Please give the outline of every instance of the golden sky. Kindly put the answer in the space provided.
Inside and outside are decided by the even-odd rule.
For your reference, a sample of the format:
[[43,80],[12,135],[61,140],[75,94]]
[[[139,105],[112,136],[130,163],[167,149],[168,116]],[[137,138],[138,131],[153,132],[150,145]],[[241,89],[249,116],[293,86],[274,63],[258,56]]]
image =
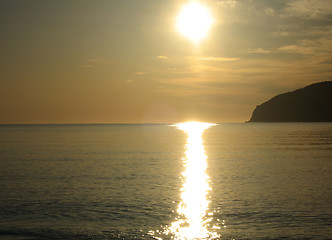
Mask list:
[[13,0],[1,0],[0,5],[0,50],[0,123],[118,123],[173,122],[192,120],[215,122],[241,122],[249,120],[254,107],[282,92],[291,91],[313,83],[332,79],[332,3],[327,0],[200,0],[209,9],[215,21],[206,38],[196,45],[176,31],[175,27],[177,15],[188,0],[93,0],[59,0],[55,1],[33,0],[29,1]]

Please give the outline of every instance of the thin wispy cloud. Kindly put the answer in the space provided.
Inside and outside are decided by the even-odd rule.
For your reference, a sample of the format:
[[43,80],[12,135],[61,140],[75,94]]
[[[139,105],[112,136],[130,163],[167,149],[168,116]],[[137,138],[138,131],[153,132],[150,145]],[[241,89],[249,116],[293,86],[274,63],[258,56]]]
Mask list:
[[133,83],[133,80],[130,79],[122,81],[126,84],[130,84]]
[[83,66],[82,64],[82,67],[88,69],[92,68],[92,65],[88,64],[84,64]]
[[254,49],[248,49],[248,53],[261,54],[268,54],[273,53],[276,51],[261,48],[258,48]]
[[198,57],[196,58],[197,60],[208,61],[224,62],[231,62],[239,60],[238,58],[234,58],[220,57]]
[[282,52],[289,53],[294,53],[299,54],[310,55],[314,53],[315,52],[313,48],[309,47],[306,47],[298,45],[289,45],[281,47],[278,50]]
[[145,75],[147,73],[145,72],[135,72],[136,75]]
[[284,16],[298,17],[302,18],[321,19],[326,18],[330,18],[332,13],[332,5],[330,0],[294,0],[295,1],[290,1],[287,5],[287,7],[284,12],[285,14]]
[[226,6],[232,8],[236,7],[239,3],[239,1],[235,0],[224,0],[220,1],[217,1],[217,5],[224,6]]
[[157,56],[158,59],[167,60],[168,60],[168,57],[166,56]]
[[87,60],[85,64],[81,65],[82,67],[88,69],[92,68],[97,64],[99,63],[97,62],[101,62],[100,58],[98,57],[94,58],[91,58]]

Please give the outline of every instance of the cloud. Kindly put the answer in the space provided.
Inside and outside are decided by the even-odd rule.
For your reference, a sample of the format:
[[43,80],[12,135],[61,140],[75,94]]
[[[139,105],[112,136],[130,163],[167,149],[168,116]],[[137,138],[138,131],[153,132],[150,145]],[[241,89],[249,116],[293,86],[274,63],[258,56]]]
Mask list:
[[321,19],[328,17],[330,17],[332,13],[332,5],[330,0],[295,0],[289,2],[284,12],[288,16],[298,17],[302,18]]
[[224,7],[225,6],[227,6],[231,8],[235,8],[239,3],[239,1],[235,0],[222,0],[224,1],[219,1],[218,0],[217,5],[220,5]]
[[319,64],[332,64],[332,59],[327,59],[323,61]]
[[235,58],[219,57],[198,57],[197,60],[210,61],[225,62],[237,61],[238,59],[239,58]]
[[166,56],[157,56],[158,59],[167,60],[168,60],[168,57]]
[[265,10],[264,8],[264,13],[267,15],[274,16],[275,14],[275,10],[272,8],[266,8]]
[[248,49],[248,53],[259,54],[269,54],[274,52],[274,51],[261,48],[256,48],[258,49]]
[[88,60],[87,61],[85,64],[81,65],[82,67],[88,69],[94,67],[99,61],[100,63],[100,58],[98,57],[96,58],[92,58]]
[[145,72],[135,72],[136,75],[145,75],[147,73]]
[[88,62],[93,63],[97,62],[99,59],[100,58],[92,58],[88,60]]
[[285,46],[278,48],[279,51],[287,53],[292,53],[308,55],[314,54],[315,51],[314,50],[312,47],[307,47],[299,45],[288,45],[286,46]]
[[130,84],[134,81],[130,79],[128,80],[127,80],[122,81],[126,84]]
[[330,57],[332,53],[332,31],[328,32],[327,30],[326,33],[324,37],[319,38],[310,40],[311,39],[305,39],[297,41],[295,44],[286,45],[281,47],[277,49],[279,52],[294,54],[298,54],[307,55],[310,59],[311,57],[313,63],[323,62],[330,58]]
[[92,65],[87,64],[83,64],[85,65],[82,65],[82,67],[87,69],[92,68]]
[[280,31],[278,32],[277,30],[276,32],[272,32],[272,36],[276,37],[274,38],[279,37],[287,37],[293,35],[293,33],[291,32],[284,31]]
[[239,60],[239,58],[223,57],[210,57],[208,56],[204,57],[188,56],[183,58],[190,61],[203,61],[220,62],[231,62]]

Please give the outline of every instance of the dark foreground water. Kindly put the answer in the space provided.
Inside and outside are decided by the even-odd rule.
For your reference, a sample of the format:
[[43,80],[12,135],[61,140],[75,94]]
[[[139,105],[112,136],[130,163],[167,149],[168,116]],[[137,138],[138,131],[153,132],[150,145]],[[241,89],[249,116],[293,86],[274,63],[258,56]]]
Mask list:
[[[189,146],[188,133],[169,125],[82,125],[0,126],[0,239],[172,239],[194,239],[190,235],[177,235],[169,228],[177,222],[183,230],[195,221],[180,223],[185,217],[201,219],[196,228],[202,227],[209,234],[199,239],[217,238],[227,239],[332,239],[332,123],[271,123],[249,124],[221,124],[205,130],[203,136],[204,144],[192,142],[193,149],[205,149],[205,155],[193,152],[193,156],[204,158],[197,169],[190,169],[188,150]],[[191,189],[188,182],[191,174],[195,183]],[[200,207],[205,216],[194,213]],[[203,200],[193,210],[198,199]],[[180,209],[188,209],[182,215]],[[206,186],[211,190],[204,190]]]

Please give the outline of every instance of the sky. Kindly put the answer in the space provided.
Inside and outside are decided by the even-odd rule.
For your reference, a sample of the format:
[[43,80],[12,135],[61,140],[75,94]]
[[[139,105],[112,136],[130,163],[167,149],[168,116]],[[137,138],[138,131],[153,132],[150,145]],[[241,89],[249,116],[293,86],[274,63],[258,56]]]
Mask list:
[[0,124],[53,123],[169,123],[194,120],[212,122],[243,122],[249,120],[255,107],[278,94],[294,90],[316,82],[332,80],[332,5],[330,0],[200,0],[210,10],[214,21],[207,37],[197,44],[193,43],[176,30],[176,20],[181,8],[191,0],[49,0],[1,0],[0,5]]

